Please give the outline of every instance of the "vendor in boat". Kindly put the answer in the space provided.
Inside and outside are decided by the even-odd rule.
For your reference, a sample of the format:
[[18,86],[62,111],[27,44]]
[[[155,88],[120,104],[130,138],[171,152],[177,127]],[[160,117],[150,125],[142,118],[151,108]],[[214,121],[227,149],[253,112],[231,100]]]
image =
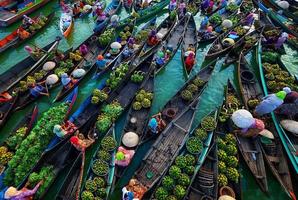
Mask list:
[[288,34],[284,32],[283,32],[279,38],[278,39],[275,45],[275,48],[278,49],[282,47],[285,42],[286,42],[288,38]]
[[78,3],[75,3],[73,8],[73,12],[74,16],[78,16],[81,12],[81,8]]
[[147,42],[148,45],[152,46],[156,45],[159,41],[157,35],[156,30],[152,30],[149,35]]
[[292,90],[288,87],[284,87],[286,88],[283,88],[283,92],[284,90],[287,94],[284,100],[284,103],[275,110],[275,111],[277,114],[285,116],[285,118],[290,119],[298,120],[298,92],[294,91],[290,91]]
[[133,150],[128,150],[121,146],[120,146],[117,151],[115,158],[115,164],[119,166],[125,167],[129,165],[135,153],[135,151]]
[[134,200],[134,193],[130,191],[128,191],[126,187],[123,187],[122,190],[122,200]]
[[248,111],[243,109],[239,109],[233,113],[231,118],[234,124],[239,128],[241,128],[241,130],[234,130],[234,133],[239,134],[244,137],[254,137],[258,135],[263,131],[265,130],[265,125],[263,121],[259,119],[253,118],[252,114]]
[[34,20],[27,16],[28,15],[23,15],[22,26],[21,24],[22,28],[27,29],[33,24],[35,23]]
[[13,98],[12,97],[8,92],[4,92],[0,93],[0,103],[8,102],[9,101]]
[[79,49],[79,50],[82,55],[86,55],[89,51],[88,52],[88,48],[86,44],[84,44],[80,46]]
[[96,63],[97,67],[101,70],[104,69],[108,62],[109,61],[102,56],[103,55],[98,55]]
[[206,10],[209,6],[210,0],[204,0],[201,4],[201,8],[202,10]]
[[187,46],[187,51],[190,51],[194,53],[195,51],[195,46],[193,44],[189,44],[188,48]]
[[281,105],[282,105],[287,94],[288,90],[284,91],[280,91],[276,93],[267,95],[268,96],[263,97],[262,102],[259,103],[259,105],[257,105],[255,109],[254,114],[260,116],[271,113],[272,112],[276,109]]
[[162,114],[160,113],[157,114],[152,116],[150,120],[149,119],[148,127],[151,133],[153,133],[155,135],[159,133],[164,130],[165,126],[166,128],[166,124],[165,122],[162,118]]
[[5,191],[4,195],[5,196],[0,198],[0,199],[13,200],[24,200],[33,199],[34,194],[35,194],[41,185],[42,183],[42,181],[41,181],[31,190],[25,187],[20,190],[18,190],[14,187],[10,187]]
[[69,88],[73,86],[77,81],[77,80],[72,78],[67,75],[67,73],[63,73],[61,76],[61,82],[64,88]]
[[188,72],[191,71],[191,70],[195,64],[195,53],[191,51],[190,51],[185,60],[185,65]]
[[178,5],[179,11],[179,16],[182,16],[180,17],[185,16],[186,12],[186,4],[183,2],[179,3],[179,7]]
[[22,40],[29,38],[30,37],[30,33],[28,31],[21,27],[22,28],[17,29],[17,33],[21,39],[24,39]]
[[169,6],[169,10],[170,12],[175,10],[177,5],[176,0],[171,0]]
[[117,28],[116,27],[118,26],[120,18],[119,16],[115,14],[115,15],[112,16],[110,21],[112,21],[110,23],[112,26],[113,27]]
[[89,147],[95,142],[95,139],[91,138],[85,138],[83,134],[80,134],[78,130],[77,130],[74,136],[73,135],[70,139],[71,144],[78,150],[80,151],[84,151]]
[[34,98],[36,98],[40,96],[49,96],[49,94],[47,90],[43,85],[44,84],[46,84],[44,80],[43,82],[37,83],[33,82],[28,85],[30,93],[30,95]]

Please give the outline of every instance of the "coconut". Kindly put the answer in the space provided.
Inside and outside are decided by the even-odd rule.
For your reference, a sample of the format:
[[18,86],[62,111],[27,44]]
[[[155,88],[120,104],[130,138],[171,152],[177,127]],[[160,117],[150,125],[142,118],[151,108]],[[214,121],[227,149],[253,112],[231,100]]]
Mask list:
[[49,85],[53,85],[59,81],[59,77],[55,74],[53,74],[49,75],[46,79],[46,84]]
[[235,125],[240,128],[249,128],[255,121],[255,120],[250,112],[244,109],[239,109],[232,114],[231,118]]
[[137,146],[139,141],[139,137],[136,133],[132,132],[128,132],[126,133],[125,133],[122,139],[122,143],[127,147],[131,148]]
[[113,42],[110,46],[111,48],[115,49],[119,49],[123,46],[118,42]]
[[233,26],[233,22],[230,20],[226,19],[222,22],[222,26],[226,28],[231,28]]
[[75,78],[80,78],[86,74],[86,71],[83,69],[77,69],[73,71],[72,76]]
[[56,63],[52,61],[50,61],[46,62],[43,66],[43,70],[48,71],[50,71],[54,69],[56,65]]

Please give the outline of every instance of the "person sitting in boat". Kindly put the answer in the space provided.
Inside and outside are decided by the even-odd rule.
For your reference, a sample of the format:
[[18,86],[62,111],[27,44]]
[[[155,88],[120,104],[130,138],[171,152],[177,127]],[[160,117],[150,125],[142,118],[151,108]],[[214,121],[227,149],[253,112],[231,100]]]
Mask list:
[[179,9],[179,16],[185,16],[186,12],[186,4],[183,2],[181,2],[178,7]]
[[24,39],[22,40],[29,38],[30,37],[30,33],[26,30],[21,27],[22,28],[17,29],[17,33],[21,39]]
[[72,8],[74,16],[78,16],[81,12],[81,10],[80,6],[76,3],[75,2],[73,9]]
[[135,153],[135,151],[133,150],[128,150],[121,146],[120,146],[117,151],[115,158],[116,158],[115,160],[115,164],[119,166],[125,167],[129,165]]
[[168,45],[165,52],[166,52],[165,55],[165,56],[164,60],[167,61],[169,60],[173,53],[173,49],[172,45]]
[[143,9],[148,7],[149,5],[149,4],[148,0],[144,0],[141,7],[143,8]]
[[128,191],[126,187],[123,187],[122,190],[122,200],[134,200],[134,193],[130,191]]
[[233,113],[231,118],[233,122],[237,127],[241,129],[242,130],[234,130],[234,133],[239,134],[242,136],[247,137],[254,137],[258,135],[263,131],[265,130],[265,125],[263,121],[259,119],[253,118],[252,114],[248,111],[244,109],[239,109]]
[[223,8],[226,7],[228,3],[227,0],[221,0],[221,1],[219,6]]
[[222,40],[222,43],[223,47],[226,47],[224,48],[229,47],[235,44],[235,43],[234,39],[230,38],[226,38]]
[[45,81],[38,83],[33,83],[29,84],[29,88],[30,94],[33,98],[36,98],[42,95],[45,96],[49,96],[49,94],[47,90],[42,84],[45,84]]
[[110,22],[111,20],[110,24],[113,26],[111,27],[117,27],[119,23],[120,17],[119,16],[115,14],[115,15],[112,16]]
[[187,46],[187,51],[190,51],[195,52],[195,46],[193,44],[189,44],[188,48]]
[[124,58],[128,58],[132,55],[133,51],[134,50],[130,48],[126,48],[124,49],[122,55],[123,53]]
[[69,88],[73,86],[77,81],[76,79],[71,79],[73,78],[69,77],[67,73],[63,73],[61,76],[61,82],[64,88]]
[[104,69],[106,65],[108,62],[102,55],[98,55],[97,59],[96,64],[99,69]]
[[289,91],[285,90],[287,91],[280,91],[276,93],[267,95],[268,96],[263,97],[262,102],[258,103],[260,104],[256,106],[254,113],[255,114],[259,116],[260,116],[271,113],[272,112],[276,109],[281,105],[282,105],[286,96]]
[[12,98],[12,96],[7,92],[4,92],[0,93],[0,103],[3,103],[11,100]]
[[206,10],[209,6],[210,0],[204,0],[201,4],[201,8],[202,10]]
[[288,34],[284,32],[283,32],[279,38],[278,39],[276,43],[275,44],[275,48],[278,49],[282,47],[285,42],[286,42],[288,38]]
[[170,12],[175,10],[177,5],[176,0],[171,0],[169,6],[169,10]]
[[73,135],[70,139],[71,144],[78,150],[80,151],[84,151],[89,147],[95,142],[95,139],[91,138],[85,138],[83,134],[80,134],[78,130],[77,130],[74,136]]
[[5,192],[3,197],[0,196],[1,197],[0,199],[13,200],[24,200],[33,199],[34,194],[35,194],[43,182],[41,181],[31,190],[27,188],[26,187],[26,186],[21,189],[22,190],[17,190],[17,188],[13,187],[9,187]]
[[53,133],[60,138],[64,137],[67,133],[67,131],[63,129],[61,125],[57,124],[58,125],[55,125],[53,129]]
[[84,44],[80,46],[79,49],[79,50],[82,55],[86,55],[89,51],[87,46],[88,45]]
[[23,15],[22,25],[21,25],[24,29],[28,29],[33,23],[34,25],[34,20],[27,16],[28,15]]
[[156,45],[159,41],[157,35],[156,30],[152,30],[149,35],[148,37],[147,44],[151,46],[152,46]]
[[292,91],[289,87],[285,87],[284,89],[283,87],[283,92],[284,90],[287,94],[284,100],[284,103],[278,107],[275,111],[278,114],[285,116],[285,118],[290,119],[298,119],[298,92],[294,91]]
[[150,133],[156,134],[160,133],[166,126],[166,124],[162,118],[161,112],[157,114],[152,116],[148,124],[149,130],[152,132]]
[[193,52],[189,52],[189,53],[185,60],[185,65],[188,72],[190,72],[193,67],[195,64],[195,53]]

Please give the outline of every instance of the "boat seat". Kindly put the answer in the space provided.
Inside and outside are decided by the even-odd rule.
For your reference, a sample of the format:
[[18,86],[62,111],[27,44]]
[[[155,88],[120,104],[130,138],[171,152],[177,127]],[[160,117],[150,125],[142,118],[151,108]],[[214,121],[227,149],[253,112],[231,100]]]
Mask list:
[[174,121],[173,125],[184,131],[186,133],[188,131],[186,130],[180,126],[176,123]]
[[264,176],[256,175],[256,178],[259,179],[264,179],[265,177]]
[[280,161],[278,157],[271,156],[267,156],[267,158],[268,158],[270,162],[279,163]]

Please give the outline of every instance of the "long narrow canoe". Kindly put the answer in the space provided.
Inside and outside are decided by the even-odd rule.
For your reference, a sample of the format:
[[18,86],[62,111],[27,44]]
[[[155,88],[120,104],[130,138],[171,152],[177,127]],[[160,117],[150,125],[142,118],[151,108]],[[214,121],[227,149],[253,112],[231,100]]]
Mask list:
[[[284,148],[285,149],[287,154],[296,173],[297,175],[298,173],[298,157],[296,153],[297,151],[298,139],[290,133],[283,129],[279,123],[278,119],[274,113],[272,111],[271,115],[277,131]],[[256,56],[259,69],[262,87],[265,95],[269,94],[263,69],[262,58],[261,59],[262,49],[261,44],[259,41],[257,52],[256,50],[257,55]]]
[[[52,13],[47,16],[47,20],[45,21],[43,25],[41,25],[40,29],[34,30],[36,31],[26,30],[31,34],[27,37],[29,38],[22,39],[19,35],[18,31],[21,29],[23,29],[21,26],[16,30],[11,33],[4,38],[0,40],[0,53],[10,48],[19,46],[20,45],[32,38],[43,29],[48,25],[53,18],[54,17],[54,13]],[[36,16],[38,17],[33,18],[33,20],[39,20],[39,17],[41,16]]]
[[[255,179],[258,184],[263,192],[268,193],[268,187],[266,171],[265,167],[263,154],[259,143],[257,138],[250,138],[242,136],[237,134],[236,136],[237,140],[238,147],[244,160]],[[228,87],[226,95],[227,100],[229,96],[233,96],[238,99],[241,105],[243,103],[242,102],[236,94],[235,90],[230,82],[228,82]],[[226,108],[228,107],[226,104]]]
[[[170,61],[178,50],[182,41],[184,32],[188,22],[188,20],[190,16],[186,16],[179,20],[178,22],[174,28],[172,29],[171,34],[167,37],[158,51],[155,55],[154,60],[156,63],[156,73],[159,73],[162,69],[166,68],[165,67]],[[167,52],[167,48],[169,47],[171,48],[170,53]],[[162,57],[160,57],[159,53],[161,52],[165,55]],[[161,60],[161,63],[157,64],[158,60]]]
[[[17,124],[13,130],[9,135],[9,136],[4,142],[2,146],[3,147],[5,147],[9,150],[7,151],[15,154],[16,151],[19,145],[17,142],[19,142],[18,137],[22,138],[20,139],[25,139],[28,134],[31,130],[36,121],[38,114],[38,107],[36,106],[35,105],[32,111],[32,112],[27,115],[25,115],[23,119],[17,123]],[[7,165],[0,165],[0,180],[3,178],[5,169],[6,169]],[[18,132],[23,133],[22,137],[18,136]],[[1,189],[2,187],[2,181],[0,181],[0,187]]]
[[199,95],[193,102],[182,111],[180,115],[175,118],[159,136],[147,153],[143,159],[141,165],[135,173],[133,178],[137,182],[139,186],[144,191],[134,195],[141,200],[143,196],[152,191],[153,188],[163,175],[167,169],[174,160],[183,146],[188,135],[190,131],[194,118],[196,112],[196,108],[200,100]]
[[164,40],[171,32],[176,23],[177,19],[177,17],[176,16],[173,20],[169,15],[157,28],[156,31],[156,35],[160,35],[159,41],[155,44],[154,45],[150,44],[149,45],[147,40],[140,53],[141,58],[142,57],[148,54],[156,47],[160,44],[160,42]]
[[[1,10],[0,13],[0,27],[3,27],[8,26],[13,23],[21,19],[25,15],[27,15],[33,12],[49,2],[51,0],[40,0],[42,1],[38,1],[30,5],[21,5],[24,7],[21,9],[16,13],[12,12],[13,11]],[[23,2],[22,4],[24,4]]]
[[[191,186],[196,176],[196,175],[204,164],[205,164],[205,160],[208,159],[207,155],[210,149],[209,148],[211,144],[214,135],[214,131],[210,131],[206,131],[206,138],[202,139],[200,137],[200,141],[201,141],[203,146],[200,152],[196,154],[193,154],[187,150],[187,148],[186,143],[182,144],[181,145],[181,150],[177,157],[172,160],[171,166],[177,165],[177,161],[178,157],[187,156],[193,156],[194,160],[194,163],[192,164],[189,163],[188,165],[193,166],[194,164],[194,169],[193,173],[187,173],[187,169],[180,166],[178,166],[181,170],[183,175],[187,174],[189,178],[189,183],[184,185],[186,189],[186,194],[191,190]],[[169,170],[167,170],[167,172],[163,174],[156,187],[154,188],[156,188],[151,196],[151,197],[154,196],[153,199],[157,199],[155,195],[157,190],[155,190],[159,187],[166,176],[170,176],[169,174]],[[186,141],[190,138],[195,138],[195,131],[200,128],[202,128],[199,121],[199,124],[196,129],[195,129],[187,135],[184,141]],[[208,116],[216,118],[218,113],[214,111],[204,117]],[[217,179],[216,176],[214,180],[215,190],[217,187]],[[180,197],[180,199],[187,199],[186,195]],[[173,193],[170,189],[169,193]],[[218,172],[214,172],[215,174]]]
[[218,182],[217,178],[218,174],[218,170],[217,145],[215,141],[211,148],[207,153],[208,153],[204,162],[194,177],[192,181],[192,183],[188,190],[186,195],[185,200],[209,199],[217,199]]
[[188,51],[192,51],[194,54],[194,58],[195,58],[197,53],[198,43],[197,33],[196,24],[193,15],[190,16],[188,24],[186,27],[186,29],[184,33],[184,36],[181,49],[181,58],[185,74],[187,77],[188,79],[190,72],[191,74],[192,69],[195,66],[190,66],[191,68],[187,67],[186,62],[185,64],[187,56],[185,55]]
[[[292,198],[294,194],[293,185],[292,187],[291,177],[289,169],[285,155],[282,148],[282,144],[276,130],[273,122],[270,117],[264,119],[266,125],[266,129],[272,132],[275,138],[273,140],[262,138],[260,140],[261,147],[266,161],[269,167],[273,174],[284,189],[288,196]],[[238,65],[238,80],[243,101],[246,108],[252,112],[254,108],[249,106],[249,101],[256,100],[260,101],[264,97],[263,92],[261,86],[251,70],[249,65],[243,54],[240,54]]]

